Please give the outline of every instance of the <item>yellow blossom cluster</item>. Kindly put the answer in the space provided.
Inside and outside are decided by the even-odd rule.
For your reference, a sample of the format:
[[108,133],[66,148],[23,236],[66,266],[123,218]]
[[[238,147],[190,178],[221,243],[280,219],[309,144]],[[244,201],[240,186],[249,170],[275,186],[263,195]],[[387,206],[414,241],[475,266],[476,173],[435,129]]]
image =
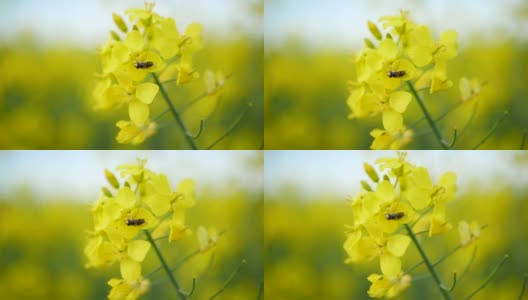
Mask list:
[[400,149],[410,143],[413,137],[413,132],[405,126],[403,115],[417,90],[429,90],[431,94],[451,87],[453,83],[447,77],[447,62],[457,56],[457,31],[449,30],[442,33],[438,41],[434,40],[430,30],[427,26],[414,23],[409,17],[408,12],[402,10],[399,16],[385,16],[380,18],[384,34],[375,23],[368,21],[368,28],[377,42],[365,38],[365,45],[354,59],[356,74],[356,80],[348,82],[350,94],[347,103],[351,111],[349,115],[350,119],[370,118],[382,114],[383,129],[373,129],[371,135],[374,139],[371,149]]
[[[434,184],[426,168],[412,164],[406,160],[406,153],[399,153],[397,158],[381,158],[376,161],[380,171],[386,173],[382,176],[368,163],[364,164],[365,171],[372,182],[362,181],[362,188],[359,193],[349,200],[354,216],[353,225],[347,225],[347,236],[344,246],[347,256],[346,263],[360,263],[379,259],[381,274],[373,273],[367,278],[372,284],[368,292],[371,297],[385,297],[390,298],[399,294],[410,285],[411,277],[402,271],[402,259],[411,241],[411,237],[406,234],[399,233],[398,229],[403,225],[412,228],[413,232],[428,232],[429,238],[449,231],[452,227],[446,215],[446,205],[456,197],[456,175],[452,172],[446,172],[440,178],[438,183]],[[460,225],[464,232],[465,244],[469,243],[472,237],[466,230],[469,225]]]
[[108,40],[99,50],[102,68],[102,72],[93,92],[96,109],[107,110],[127,105],[130,120],[120,120],[116,124],[120,131],[116,138],[119,143],[132,144],[140,144],[157,131],[157,124],[150,119],[150,107],[160,88],[158,84],[145,81],[147,74],[161,72],[162,78],[169,78],[177,75],[177,85],[188,83],[200,76],[193,66],[193,54],[202,48],[202,26],[197,23],[193,23],[188,26],[184,33],[180,33],[173,18],[163,17],[152,11],[155,4],[145,2],[145,8],[138,8],[128,9],[125,13],[128,17],[131,24],[127,25],[124,19],[117,14],[113,14],[113,20],[120,32],[111,31]]
[[[135,299],[148,291],[150,283],[148,279],[143,277],[141,264],[152,247],[156,247],[153,243],[153,239],[167,238],[169,242],[178,241],[190,236],[192,232],[185,222],[185,210],[195,205],[195,182],[190,179],[184,179],[178,185],[175,192],[171,188],[166,175],[154,172],[144,167],[147,161],[138,159],[136,164],[121,165],[117,168],[123,180],[122,184],[111,171],[105,169],[105,174],[111,188],[103,188],[100,197],[92,206],[92,211],[94,226],[92,231],[88,235],[88,241],[84,251],[88,260],[85,267],[101,267],[119,263],[121,278],[112,278],[107,283],[113,288],[108,295],[109,299]],[[201,253],[211,249],[216,245],[218,234],[214,228],[207,229],[200,227],[197,233],[197,238]],[[148,240],[142,239],[140,234],[143,230]]]

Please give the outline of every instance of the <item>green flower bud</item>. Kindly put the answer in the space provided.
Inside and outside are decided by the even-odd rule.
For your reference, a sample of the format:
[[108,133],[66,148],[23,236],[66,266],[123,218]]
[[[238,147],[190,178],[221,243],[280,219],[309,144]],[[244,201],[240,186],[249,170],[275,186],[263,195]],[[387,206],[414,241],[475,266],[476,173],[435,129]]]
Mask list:
[[383,177],[383,180],[386,181],[390,182],[390,179],[388,175],[386,173]]
[[111,30],[110,33],[112,38],[116,41],[120,41],[121,39],[119,35],[113,30]]
[[116,25],[122,32],[126,33],[128,29],[126,24],[122,18],[118,14],[114,13],[112,13],[113,20]]
[[364,38],[364,42],[367,47],[372,49],[376,49],[375,45],[373,43],[370,39],[366,38]]
[[379,181],[379,177],[375,169],[369,164],[365,162],[364,165],[364,169],[367,174],[372,181],[377,182]]
[[117,179],[113,173],[107,169],[105,169],[104,172],[105,172],[105,176],[107,180],[111,185],[113,188],[118,189],[120,185]]
[[364,181],[366,180],[361,180],[361,184],[362,186],[366,191],[371,192],[372,190],[372,189],[368,183],[369,182]]
[[110,190],[106,187],[102,187],[102,191],[105,196],[109,197],[113,197],[113,196]]
[[376,24],[370,21],[368,21],[368,26],[369,30],[372,34],[377,40],[381,40],[382,39],[382,35],[379,29]]

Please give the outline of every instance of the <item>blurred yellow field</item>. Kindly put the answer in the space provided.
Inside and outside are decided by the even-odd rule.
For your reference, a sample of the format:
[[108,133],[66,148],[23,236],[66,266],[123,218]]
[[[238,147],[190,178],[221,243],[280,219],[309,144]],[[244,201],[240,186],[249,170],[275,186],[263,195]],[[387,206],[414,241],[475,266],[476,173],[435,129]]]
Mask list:
[[[512,28],[521,28],[526,21],[525,6],[513,0],[509,7],[517,7],[517,14],[496,7],[494,1],[485,1],[481,4],[465,2],[458,5],[428,1],[368,1],[320,3],[310,0],[303,9],[296,10],[293,1],[271,2],[266,18],[265,73],[265,125],[266,149],[399,149],[394,144],[390,146],[373,143],[373,130],[381,128],[383,111],[383,125],[387,127],[385,116],[389,92],[410,93],[408,83],[417,86],[418,93],[444,141],[442,146],[427,120],[415,96],[409,95],[409,102],[392,109],[401,110],[406,131],[387,131],[395,140],[402,139],[402,149],[521,149],[525,145],[528,104],[524,100],[526,89],[522,80],[526,63],[525,37]],[[418,49],[426,49],[425,43],[416,45],[412,41],[434,40],[431,58],[449,48],[442,44],[443,34],[451,35],[453,48],[447,59],[442,58],[440,64],[427,65],[414,55]],[[445,87],[431,87],[426,82],[438,65],[442,66],[439,75]],[[399,47],[396,58],[389,56],[382,59],[379,54],[393,45]],[[494,22],[487,22],[487,18],[476,18],[480,13],[492,13]],[[469,9],[475,18],[453,17]],[[391,27],[399,21],[406,23],[401,27]],[[390,85],[402,77],[402,85]],[[370,68],[378,68],[379,73],[369,73]]]
[[[86,195],[78,188],[70,188],[68,194],[77,196],[77,200],[72,196],[53,197],[41,195],[46,193],[39,184],[11,185],[13,181],[2,178],[1,182],[9,192],[4,191],[0,199],[0,221],[2,229],[0,236],[0,261],[2,266],[0,290],[6,299],[105,299],[112,288],[106,283],[112,278],[119,278],[119,264],[97,268],[84,268],[91,262],[86,256],[88,238],[94,230],[92,208],[96,199],[86,202]],[[194,299],[207,299],[220,290],[218,299],[241,299],[256,298],[263,280],[262,232],[263,198],[258,184],[242,186],[233,176],[225,187],[210,183],[201,175],[195,179],[197,193],[195,206],[187,209],[185,219],[190,235],[186,238],[169,243],[166,235],[158,237],[157,244],[171,268],[178,267],[174,273],[182,288],[189,293],[195,279]],[[140,299],[173,299],[177,296],[155,253],[151,249],[142,263],[142,275],[150,281],[149,291]],[[218,154],[227,161],[238,162],[241,167],[234,167],[247,176],[257,176],[263,161],[254,153],[240,153],[237,159],[228,153]],[[29,163],[40,176],[44,176],[42,165],[26,156],[11,156],[12,161],[18,161],[13,165],[6,162],[7,156],[4,152],[0,157],[3,165],[17,173],[10,166],[23,170]],[[199,226],[216,228],[220,234],[210,250],[196,253],[201,247]],[[93,174],[83,160],[94,156],[61,152],[60,157],[69,157],[68,164],[84,165],[85,181],[91,181]],[[173,162],[179,155],[151,155],[151,164],[159,164],[160,159]],[[57,165],[56,169],[67,172],[56,159],[60,153],[47,153],[47,159]],[[58,193],[64,193],[60,183],[43,179]],[[211,173],[219,172],[213,167],[193,165],[196,169],[207,170]],[[171,178],[184,176],[185,170],[166,174]],[[205,152],[199,160],[214,164]],[[117,161],[119,155],[105,154],[106,159]],[[104,180],[104,173],[101,169],[96,176]],[[61,183],[71,187],[76,185],[66,180]],[[100,187],[95,186],[93,191],[97,196]],[[137,238],[141,240],[145,239],[142,233]],[[198,161],[186,157],[186,161]]]
[[[266,163],[267,173],[264,221],[265,299],[371,299],[367,294],[370,283],[367,279],[368,274],[379,272],[379,260],[356,264],[345,264],[347,254],[343,247],[346,237],[347,225],[352,225],[356,215],[345,197],[336,197],[338,187],[347,187],[351,198],[360,188],[360,180],[370,181],[362,169],[362,162],[372,163],[382,157],[396,157],[392,152],[376,153],[334,151],[305,153],[297,151],[290,153],[274,154]],[[475,179],[457,173],[457,198],[447,206],[448,220],[454,228],[442,235],[429,238],[424,235],[420,240],[430,259],[435,262],[447,256],[436,268],[446,286],[450,287],[453,281],[453,273],[457,272],[458,278],[452,294],[454,299],[463,299],[483,283],[505,255],[510,256],[485,288],[471,299],[518,299],[528,265],[526,254],[528,242],[524,215],[528,212],[527,201],[528,193],[525,182],[509,182],[505,175],[486,174],[492,177],[499,176],[495,184],[481,184]],[[412,280],[409,288],[394,299],[414,299],[441,298],[439,290],[424,264],[411,271]],[[408,161],[418,160],[426,167],[436,166],[431,176],[437,178],[439,168],[442,172],[457,171],[440,165],[465,165],[462,154],[429,154],[425,151],[409,152]],[[511,166],[509,173],[513,178],[527,171],[527,156],[519,152],[499,153],[487,154],[497,158],[485,160],[490,166],[499,163]],[[476,242],[470,246],[453,251],[459,243],[458,222],[462,220],[475,221],[484,226]],[[407,270],[422,260],[416,248],[411,244],[402,259],[402,270]],[[312,175],[300,175],[289,183],[278,183],[293,172]],[[480,171],[495,168],[481,166]],[[437,165],[432,162],[433,158],[442,162]],[[404,233],[401,227],[397,232]],[[270,179],[279,176],[278,180]]]
[[[122,102],[115,110],[101,110],[100,81],[111,77],[105,59],[101,60],[101,52],[108,36],[124,40],[127,33],[121,33],[123,37],[108,33],[117,25],[111,23],[113,14],[125,16],[122,12],[130,8],[129,4],[114,6],[120,9],[113,12],[100,4],[92,3],[81,4],[71,3],[67,10],[74,15],[79,9],[91,10],[91,15],[81,13],[79,20],[67,19],[72,25],[65,24],[64,33],[52,34],[44,29],[48,25],[32,21],[35,32],[17,32],[17,26],[25,26],[19,14],[30,13],[33,8],[22,5],[17,7],[15,23],[7,33],[9,37],[0,46],[0,64],[6,71],[0,85],[0,148],[5,149],[153,149],[190,149],[185,135],[194,136],[198,147],[204,149],[212,145],[216,149],[258,149],[263,144],[262,59],[263,43],[257,34],[258,28],[225,32],[228,27],[242,20],[229,20],[215,13],[205,21],[222,23],[218,28],[198,25],[203,27],[202,48],[194,54],[192,79],[182,82],[174,80],[179,61],[173,62],[174,58],[155,66],[164,85],[188,132],[183,132],[172,116],[161,92],[148,101],[151,105],[149,120],[155,123],[156,134],[143,145],[129,145],[115,139],[119,132],[116,122],[128,119],[127,105],[133,100],[119,100],[114,94],[111,101]],[[65,35],[84,18],[90,18],[109,24],[104,33],[99,33],[100,28],[85,28],[92,36],[77,36],[76,41],[68,40]],[[243,12],[248,24],[258,22],[259,14],[250,3],[234,5],[230,9]],[[221,90],[212,88],[209,76],[213,72],[221,72],[227,79],[222,79]],[[185,6],[162,3],[160,8],[154,7],[154,11],[181,8]],[[57,13],[46,6],[42,19]],[[183,25],[190,21],[175,19],[181,32],[185,30]],[[133,17],[128,22],[128,34],[139,32],[132,29]],[[149,76],[144,79],[134,78],[140,82],[151,83],[153,79]],[[104,11],[105,16],[93,13],[97,9]],[[176,16],[185,16],[180,9]],[[226,137],[216,142],[227,131]],[[98,40],[93,38],[97,29]],[[145,6],[141,1],[138,8]],[[109,39],[116,43],[122,41]]]

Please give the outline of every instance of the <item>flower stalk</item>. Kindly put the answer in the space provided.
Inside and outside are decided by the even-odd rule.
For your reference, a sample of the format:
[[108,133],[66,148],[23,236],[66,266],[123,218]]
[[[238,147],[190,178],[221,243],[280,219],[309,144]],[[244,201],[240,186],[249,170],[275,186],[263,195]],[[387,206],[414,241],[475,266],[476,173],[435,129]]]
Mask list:
[[180,299],[184,300],[188,299],[187,295],[182,291],[176,279],[171,271],[158,246],[155,242],[148,230],[144,230],[145,234],[146,235],[148,240],[152,247],[155,251],[160,261],[170,280],[172,284],[175,288]]
[[158,76],[154,73],[151,73],[156,83],[159,87],[164,100],[165,100],[172,114],[178,125],[184,133],[186,140],[193,150],[197,150],[199,149],[195,141],[187,128],[184,123],[180,115],[176,109],[169,96],[165,88],[162,84]]
[[410,226],[408,224],[404,224],[405,228],[406,229],[408,234],[411,238],[416,247],[420,253],[422,257],[423,261],[426,265],[433,278],[437,284],[441,292],[443,297],[447,300],[451,300],[453,299],[450,294],[449,292],[444,286],[442,282],[433,265],[426,254],[424,250],[418,241]]
[[435,136],[442,147],[442,148],[446,150],[449,149],[449,146],[442,136],[439,130],[436,125],[436,124],[431,115],[427,109],[424,102],[418,94],[413,85],[411,82],[407,81],[407,84],[411,92],[417,100],[418,103],[421,109]]

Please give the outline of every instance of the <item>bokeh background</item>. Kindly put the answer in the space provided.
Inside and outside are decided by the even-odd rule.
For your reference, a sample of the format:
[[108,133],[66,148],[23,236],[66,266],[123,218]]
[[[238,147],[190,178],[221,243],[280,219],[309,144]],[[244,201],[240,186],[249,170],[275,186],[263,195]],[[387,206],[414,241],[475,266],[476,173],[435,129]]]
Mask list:
[[[432,96],[426,94],[425,102],[432,115],[438,117],[460,102],[459,81],[460,77],[476,78],[486,82],[479,97],[477,113],[455,146],[456,149],[471,149],[479,143],[506,110],[510,113],[489,140],[478,149],[520,149],[523,133],[528,128],[528,108],[526,84],[528,28],[528,5],[526,1],[518,0],[495,1],[451,0],[444,1],[410,0],[360,0],[356,1],[336,0],[325,1],[307,0],[300,3],[294,0],[266,1],[266,11],[264,19],[265,60],[265,149],[369,149],[372,139],[368,132],[377,127],[381,129],[381,118],[354,120],[348,120],[349,109],[345,103],[348,96],[346,81],[356,78],[351,56],[361,50],[364,37],[372,38],[367,27],[367,20],[377,22],[381,16],[398,15],[401,9],[409,10],[411,19],[430,28],[436,41],[444,30],[455,29],[459,34],[459,56],[448,64],[449,78],[455,83],[452,88]],[[438,124],[443,134],[450,141],[455,127],[460,131],[469,119],[473,108],[473,104],[461,106]],[[440,149],[438,144],[425,121],[414,126],[415,138],[408,149]],[[404,116],[407,126],[423,116],[416,101],[412,101]]]
[[[370,263],[348,265],[344,263],[346,256],[343,246],[345,239],[345,224],[352,224],[352,209],[346,203],[347,196],[356,194],[360,188],[360,180],[369,180],[363,169],[363,162],[373,164],[379,157],[397,157],[394,151],[266,151],[265,168],[264,241],[265,273],[265,299],[336,299],[371,299],[366,295],[370,284],[366,277],[372,273],[379,273],[379,259]],[[464,299],[483,282],[507,253],[510,257],[485,289],[471,299],[518,299],[523,281],[523,274],[528,273],[528,218],[528,153],[521,151],[408,151],[407,160],[414,164],[427,167],[434,183],[448,170],[457,173],[457,198],[447,206],[448,220],[455,228],[444,235],[422,241],[426,252],[434,262],[460,244],[457,227],[460,220],[475,221],[487,226],[475,244],[477,248],[475,258],[464,277],[459,279],[454,291],[455,299]],[[394,299],[441,299],[440,293],[426,268],[422,266],[411,272],[413,279],[408,291]],[[460,275],[467,266],[474,250],[471,246],[458,251],[438,266],[440,276],[445,284],[449,286],[455,271]],[[402,266],[405,271],[421,259],[412,243],[402,260]],[[522,299],[528,299],[526,293]]]
[[[114,123],[121,119],[128,119],[126,107],[110,112],[98,112],[93,110],[92,91],[96,81],[95,74],[101,72],[100,62],[95,49],[106,42],[110,30],[116,29],[112,19],[112,12],[122,15],[127,8],[144,8],[144,0],[78,1],[56,0],[45,1],[24,0],[20,1],[1,1],[0,9],[0,66],[3,71],[0,77],[0,148],[5,149],[189,149],[179,128],[169,114],[160,119],[158,133],[141,146],[119,145],[115,140],[118,130]],[[263,143],[263,51],[262,30],[263,0],[233,0],[217,1],[211,0],[183,1],[158,0],[154,9],[160,15],[174,18],[179,30],[183,32],[189,23],[200,22],[204,29],[204,49],[195,55],[194,63],[201,74],[207,69],[219,70],[232,75],[227,82],[220,105],[208,121],[206,127],[197,142],[202,147],[208,146],[229,128],[251,102],[251,107],[238,128],[219,144],[214,149],[259,149]],[[180,87],[173,83],[168,85],[169,92],[177,109],[205,91],[202,79]],[[185,110],[183,116],[191,132],[199,132],[198,107]],[[159,94],[150,110],[152,119],[168,107]]]
[[[207,299],[215,293],[245,258],[246,262],[231,283],[217,299],[256,299],[263,280],[263,192],[263,155],[255,151],[158,151],[154,152],[118,151],[1,151],[0,161],[3,171],[0,177],[0,292],[2,299],[105,299],[110,289],[106,282],[111,278],[119,278],[119,264],[103,269],[84,269],[86,259],[83,252],[86,242],[86,232],[93,228],[89,204],[97,199],[103,186],[109,186],[105,179],[103,169],[115,170],[116,166],[126,163],[135,163],[137,158],[148,158],[147,167],[153,171],[166,174],[173,189],[182,178],[193,178],[196,183],[197,200],[195,206],[187,210],[186,221],[195,233],[198,226],[213,226],[225,233],[219,238],[213,259],[210,255],[199,255],[190,260],[175,274],[185,290],[190,290],[193,276],[198,279],[193,299]],[[198,242],[194,234],[187,239],[170,245],[164,241],[160,243],[168,263],[173,265],[187,255],[198,249]],[[151,276],[151,290],[141,299],[175,299],[175,292],[163,271],[158,271]],[[143,264],[143,274],[147,275],[161,264],[152,250]]]

